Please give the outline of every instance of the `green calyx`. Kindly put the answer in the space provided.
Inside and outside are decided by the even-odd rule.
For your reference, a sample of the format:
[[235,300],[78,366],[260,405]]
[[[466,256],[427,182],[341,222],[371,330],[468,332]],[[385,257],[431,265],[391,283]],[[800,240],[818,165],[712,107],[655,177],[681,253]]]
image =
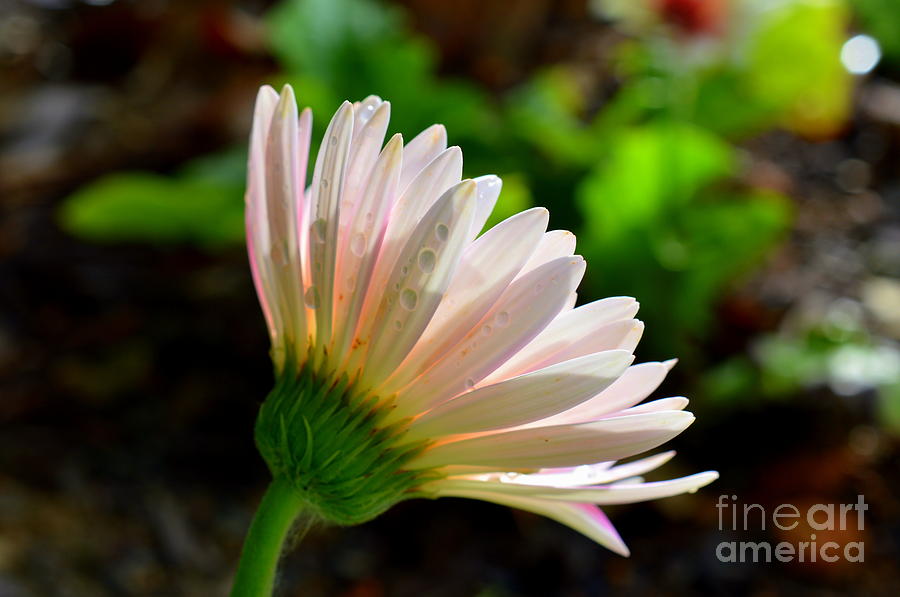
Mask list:
[[419,496],[415,488],[434,477],[432,472],[404,470],[404,466],[424,448],[425,442],[401,444],[399,440],[404,432],[404,423],[382,425],[387,408],[378,397],[357,390],[345,375],[329,374],[325,367],[302,366],[299,371],[286,367],[278,376],[275,386],[260,409],[255,428],[256,445],[275,479],[288,481],[311,513],[336,524],[353,525],[368,521],[402,500]]

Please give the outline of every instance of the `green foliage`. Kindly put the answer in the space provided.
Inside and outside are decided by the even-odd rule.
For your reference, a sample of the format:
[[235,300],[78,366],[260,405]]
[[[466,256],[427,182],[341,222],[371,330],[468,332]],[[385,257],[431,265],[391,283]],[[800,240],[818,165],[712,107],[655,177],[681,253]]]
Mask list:
[[215,176],[206,169],[216,167],[208,157],[205,163],[192,164],[182,176],[167,177],[145,172],[124,172],[108,175],[82,188],[67,199],[60,212],[60,221],[64,229],[75,236],[96,242],[148,242],[156,244],[191,243],[208,248],[217,248],[241,242],[244,232],[243,218],[242,183],[236,184],[225,180],[225,176]]
[[578,190],[578,201],[587,221],[580,237],[580,249],[590,260],[596,274],[588,280],[594,295],[623,294],[640,297],[644,303],[641,315],[657,329],[655,350],[684,353],[683,340],[702,337],[708,325],[716,299],[729,281],[755,264],[778,239],[790,218],[785,198],[769,193],[723,191],[710,186],[735,172],[735,159],[731,147],[703,130],[684,123],[661,121],[629,129],[610,141],[609,157],[584,180]]

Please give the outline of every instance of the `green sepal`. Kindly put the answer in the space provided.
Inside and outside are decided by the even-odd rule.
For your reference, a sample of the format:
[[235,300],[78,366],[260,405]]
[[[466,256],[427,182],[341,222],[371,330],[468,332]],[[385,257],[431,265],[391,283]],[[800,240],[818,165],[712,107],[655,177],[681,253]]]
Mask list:
[[309,512],[335,524],[351,525],[369,521],[400,501],[421,496],[416,488],[435,477],[434,471],[409,470],[403,467],[426,447],[427,442],[401,442],[407,422],[383,424],[392,402],[358,389],[345,374],[337,375],[322,367],[302,366],[298,369],[287,366],[277,376],[275,386],[260,409],[255,428],[256,443],[274,478],[287,480],[306,504]]

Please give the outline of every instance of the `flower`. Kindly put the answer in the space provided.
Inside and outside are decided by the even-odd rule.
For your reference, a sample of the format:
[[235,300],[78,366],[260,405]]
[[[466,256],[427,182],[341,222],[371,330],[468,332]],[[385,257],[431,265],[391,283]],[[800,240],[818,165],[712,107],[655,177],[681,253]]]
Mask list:
[[502,183],[495,175],[463,180],[461,149],[447,146],[445,128],[434,124],[405,145],[397,133],[382,148],[391,105],[373,95],[355,104],[345,102],[331,119],[317,156],[310,186],[305,188],[312,119],[309,108],[298,115],[293,91],[288,85],[280,95],[268,86],[259,91],[251,136],[246,211],[248,250],[253,276],[270,335],[277,384],[259,411],[256,442],[276,481],[283,481],[307,510],[330,521],[350,525],[368,520],[404,498],[454,496],[479,499],[534,512],[562,522],[618,553],[629,552],[598,505],[637,502],[696,490],[718,477],[714,471],[662,482],[643,482],[640,476],[671,459],[671,452],[616,465],[616,461],[650,450],[677,435],[694,420],[680,396],[640,404],[661,382],[674,361],[633,364],[633,351],[643,331],[635,299],[614,296],[575,308],[577,286],[585,270],[585,261],[574,254],[575,238],[569,231],[546,231],[550,214],[540,207],[514,215],[478,236],[498,197]]

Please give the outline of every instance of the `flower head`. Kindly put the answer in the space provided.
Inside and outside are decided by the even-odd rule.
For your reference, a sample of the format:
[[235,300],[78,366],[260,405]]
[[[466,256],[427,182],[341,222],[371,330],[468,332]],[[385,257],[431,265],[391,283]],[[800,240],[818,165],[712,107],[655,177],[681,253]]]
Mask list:
[[480,235],[502,187],[495,175],[463,180],[460,148],[447,146],[444,127],[433,125],[405,145],[398,133],[383,145],[391,104],[373,96],[355,104],[345,102],[331,120],[316,159],[310,186],[306,187],[311,124],[310,110],[298,114],[292,90],[263,87],[258,96],[251,141],[246,211],[249,260],[271,339],[277,384],[261,409],[256,429],[257,445],[276,479],[287,479],[306,504],[324,518],[347,525],[368,520],[404,498],[452,496],[476,498],[539,513],[573,527],[619,554],[628,550],[597,505],[634,502],[693,491],[717,478],[712,471],[669,481],[644,483],[639,476],[669,460],[671,452],[617,465],[616,461],[650,450],[677,435],[694,420],[681,397],[640,404],[661,382],[673,362],[631,364],[644,325],[634,318],[639,304],[629,297],[608,298],[575,308],[575,290],[586,268],[569,231],[546,231],[549,215],[542,207],[519,213]]

